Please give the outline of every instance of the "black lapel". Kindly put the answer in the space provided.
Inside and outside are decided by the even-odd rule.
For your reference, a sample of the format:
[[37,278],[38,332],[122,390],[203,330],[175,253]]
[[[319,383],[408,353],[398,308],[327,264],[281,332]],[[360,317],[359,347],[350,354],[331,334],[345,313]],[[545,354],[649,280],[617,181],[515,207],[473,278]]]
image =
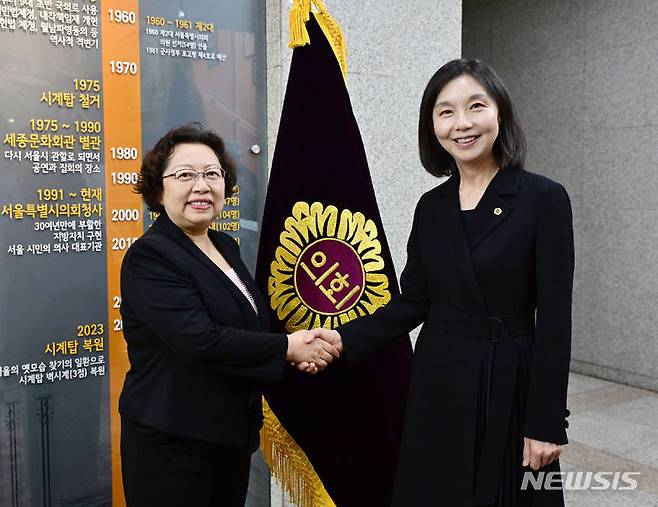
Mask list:
[[[154,225],[159,229],[163,231],[167,236],[185,249],[207,267],[228,289],[239,304],[241,308],[246,321],[257,318],[257,316],[248,300],[223,271],[196,246],[179,227],[174,224],[164,212],[162,212]],[[236,264],[241,264],[241,262],[236,263],[236,259],[228,245],[222,244],[222,241],[217,241],[214,234],[209,235],[213,243],[231,266],[235,269],[239,276],[241,275],[236,268]]]
[[470,251],[463,228],[459,198],[459,175],[456,173],[440,186],[437,196],[435,209],[445,242],[452,256],[458,270],[463,276],[479,302],[483,312],[487,311],[486,307],[472,264]]
[[473,251],[476,247],[485,237],[506,220],[513,210],[511,199],[504,199],[503,196],[512,196],[518,194],[518,186],[521,169],[508,168],[499,170],[488,186],[478,204],[470,225],[470,231],[469,235],[470,243],[470,250]]

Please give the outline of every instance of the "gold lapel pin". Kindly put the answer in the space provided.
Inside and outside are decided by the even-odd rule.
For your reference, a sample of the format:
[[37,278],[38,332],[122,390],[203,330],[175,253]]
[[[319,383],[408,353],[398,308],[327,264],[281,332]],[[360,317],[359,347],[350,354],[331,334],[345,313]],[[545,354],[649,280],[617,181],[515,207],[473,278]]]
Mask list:
[[498,216],[502,214],[502,209],[500,207],[496,207],[493,212],[494,212],[495,215]]

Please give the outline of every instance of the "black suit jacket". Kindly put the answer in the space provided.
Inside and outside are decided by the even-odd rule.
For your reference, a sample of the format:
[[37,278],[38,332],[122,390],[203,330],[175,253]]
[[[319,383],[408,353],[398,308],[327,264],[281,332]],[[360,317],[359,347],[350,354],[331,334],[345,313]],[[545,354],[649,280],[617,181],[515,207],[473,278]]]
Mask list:
[[[408,260],[401,276],[401,294],[371,316],[361,318],[339,328],[348,362],[355,362],[392,339],[424,323],[416,344],[396,485],[396,505],[473,505],[473,500],[494,503],[506,445],[515,405],[523,407],[517,434],[552,443],[566,443],[565,422],[571,334],[571,312],[574,254],[571,207],[565,188],[547,178],[521,169],[504,169],[497,173],[480,201],[467,239],[460,214],[458,174],[422,196],[417,206],[408,244]],[[492,364],[491,399],[482,458],[475,459],[475,436],[483,418],[477,402],[488,363]],[[497,318],[504,323],[503,329],[497,329]]]
[[130,247],[123,261],[121,277],[123,332],[128,348],[130,364],[119,403],[121,415],[168,433],[248,448],[253,451],[258,447],[258,431],[262,423],[261,386],[263,382],[279,380],[283,376],[288,341],[284,334],[268,333],[268,311],[246,267],[241,260],[236,242],[224,233],[209,231],[210,239],[253,294],[258,310],[258,315],[236,286],[163,212],[150,229]]

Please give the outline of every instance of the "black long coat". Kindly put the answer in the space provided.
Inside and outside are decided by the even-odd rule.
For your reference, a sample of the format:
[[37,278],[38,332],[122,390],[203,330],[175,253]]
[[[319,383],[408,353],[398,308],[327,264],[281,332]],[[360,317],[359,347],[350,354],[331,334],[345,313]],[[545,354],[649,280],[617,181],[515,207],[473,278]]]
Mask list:
[[[348,363],[355,363],[384,343],[424,323],[416,344],[393,505],[453,507],[494,504],[517,505],[515,500],[498,499],[504,474],[512,474],[513,488],[520,488],[522,436],[559,444],[566,443],[566,398],[570,355],[572,287],[574,260],[572,216],[569,198],[563,187],[547,178],[518,168],[499,170],[479,202],[470,233],[470,248],[465,235],[460,214],[458,173],[421,197],[416,209],[407,249],[408,260],[401,276],[401,295],[373,314],[339,328]],[[532,505],[563,505],[562,492],[533,491]],[[549,469],[559,470],[557,461]]]

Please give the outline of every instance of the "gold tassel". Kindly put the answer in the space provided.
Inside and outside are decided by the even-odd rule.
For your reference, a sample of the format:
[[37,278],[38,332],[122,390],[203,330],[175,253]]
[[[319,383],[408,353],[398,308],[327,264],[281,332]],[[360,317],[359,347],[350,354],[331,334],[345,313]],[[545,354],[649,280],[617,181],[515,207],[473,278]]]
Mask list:
[[261,432],[261,448],[266,462],[275,478],[280,482],[292,501],[300,507],[336,507],[331,499],[306,455],[277,419],[264,398],[263,399],[263,407],[264,423]]
[[294,0],[293,5],[290,10],[290,40],[289,47],[293,48],[305,45],[310,43],[310,38],[306,26],[306,22],[308,21],[310,14],[310,0]]
[[313,13],[328,40],[337,59],[344,79],[346,79],[347,73],[347,51],[342,30],[337,21],[328,12],[323,0],[294,0],[293,5],[290,10],[290,40],[289,47],[293,48],[305,45],[310,43],[310,38],[306,27],[306,23],[309,19],[312,6],[318,11]]

